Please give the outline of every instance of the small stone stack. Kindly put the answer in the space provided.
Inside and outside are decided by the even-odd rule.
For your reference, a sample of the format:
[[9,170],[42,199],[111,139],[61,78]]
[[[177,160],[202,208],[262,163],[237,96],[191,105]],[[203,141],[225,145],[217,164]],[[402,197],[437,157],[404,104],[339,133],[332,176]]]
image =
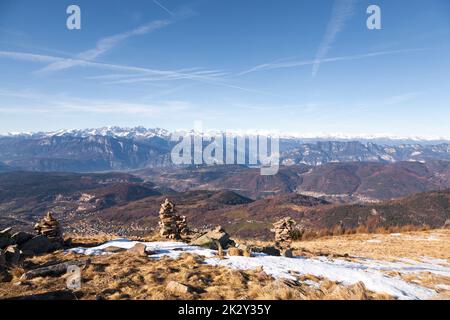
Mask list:
[[189,230],[187,224],[186,217],[184,216],[176,216],[176,222],[178,231],[181,236],[188,236],[189,234]]
[[166,198],[163,204],[162,202],[159,213],[160,222],[159,220],[160,231],[160,235],[168,239],[180,239],[180,234],[177,222],[179,218],[175,213],[176,213],[175,205]]
[[282,248],[286,247],[290,247],[289,246],[292,241],[292,232],[294,228],[295,222],[292,218],[288,217],[285,218],[278,221],[273,224],[274,229],[273,230],[275,233],[275,239],[276,245]]
[[56,243],[61,243],[62,245],[63,241],[64,243],[63,236],[59,222],[52,216],[51,212],[48,212],[46,215],[40,222],[36,223],[35,227],[34,228],[38,234],[38,235],[42,235],[47,237],[51,242]]

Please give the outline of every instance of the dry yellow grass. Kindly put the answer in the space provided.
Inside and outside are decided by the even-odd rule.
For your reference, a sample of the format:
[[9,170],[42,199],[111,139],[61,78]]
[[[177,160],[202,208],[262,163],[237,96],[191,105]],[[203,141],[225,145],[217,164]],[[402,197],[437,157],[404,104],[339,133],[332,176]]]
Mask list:
[[[159,260],[136,256],[126,252],[116,254],[90,257],[91,261],[82,271],[82,288],[76,295],[81,299],[134,299],[145,300],[158,299],[258,299],[385,299],[390,297],[369,292],[362,284],[347,287],[332,281],[311,276],[316,285],[308,285],[300,282],[277,280],[267,275],[261,270],[253,270],[241,271],[203,264],[203,258],[195,255],[184,254],[177,260],[165,258]],[[40,277],[17,284],[25,269],[17,269],[14,273],[14,280],[10,283],[0,283],[0,299],[48,293],[66,289],[66,277]],[[31,259],[28,263],[37,266],[57,263],[70,260],[86,259],[85,256],[58,252]],[[192,292],[181,293],[171,292],[165,288],[170,281],[175,281],[193,288]]]
[[[203,257],[186,254],[175,260],[167,258],[157,260],[122,252],[116,254],[88,257],[91,261],[82,271],[82,288],[76,296],[81,299],[389,299],[389,296],[370,292],[360,283],[351,286],[347,286],[322,278],[310,275],[295,275],[299,281],[276,280],[261,270],[249,270],[241,271],[203,264]],[[419,261],[424,257],[450,260],[450,230],[434,230],[428,231],[402,233],[401,235],[378,234],[359,234],[330,237],[309,241],[293,242],[294,254],[310,256],[326,255],[348,259],[368,258],[385,261],[397,261],[405,257]],[[88,259],[84,256],[61,251],[28,259],[22,268],[13,269],[14,280],[9,283],[0,283],[0,299],[53,292],[66,289],[66,277],[40,277],[18,284],[21,274],[34,267],[53,264],[71,260]],[[450,286],[450,279],[435,274],[421,273],[419,274],[391,274],[436,290],[440,295],[436,298],[449,299],[450,295],[446,285]],[[102,235],[98,237],[82,238],[74,238],[73,244],[85,246],[95,246],[115,236]],[[192,292],[178,293],[169,291],[166,287],[171,280],[192,287]],[[264,245],[271,244],[266,242],[237,240],[238,243],[253,245]],[[152,236],[135,240],[149,241],[157,240]]]
[[446,259],[450,264],[450,230],[429,230],[425,231],[410,232],[397,234],[360,234],[336,236],[317,239],[310,241],[294,242],[293,247],[297,249],[309,251],[314,254],[321,253],[333,254],[342,256],[347,255],[387,261],[397,261],[403,258],[413,259],[419,261],[424,257],[428,257],[438,259]]

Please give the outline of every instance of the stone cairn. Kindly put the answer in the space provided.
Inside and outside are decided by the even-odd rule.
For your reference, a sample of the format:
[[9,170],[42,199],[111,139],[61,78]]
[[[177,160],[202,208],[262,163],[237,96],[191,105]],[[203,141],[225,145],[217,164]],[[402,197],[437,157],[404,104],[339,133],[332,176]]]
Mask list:
[[185,216],[180,216],[176,215],[175,205],[167,199],[161,205],[159,213],[160,222],[159,220],[160,236],[169,239],[179,239],[183,236],[188,236],[189,232]]
[[189,234],[189,230],[187,224],[186,217],[184,216],[176,216],[176,222],[178,231],[181,236],[186,236]]
[[59,223],[52,215],[49,211],[46,215],[40,222],[36,223],[34,228],[38,235],[43,235],[47,237],[50,241],[54,243],[58,243],[62,244],[64,242],[63,237],[62,231]]
[[292,241],[292,232],[294,228],[295,224],[295,222],[292,218],[288,217],[286,217],[274,223],[273,226],[274,227],[273,232],[275,232],[275,242],[277,247],[284,248],[288,248],[290,245]]

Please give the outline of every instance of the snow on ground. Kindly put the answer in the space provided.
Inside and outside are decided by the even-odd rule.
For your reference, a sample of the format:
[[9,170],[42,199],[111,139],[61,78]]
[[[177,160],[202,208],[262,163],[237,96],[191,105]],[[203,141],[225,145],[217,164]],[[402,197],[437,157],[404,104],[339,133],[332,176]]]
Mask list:
[[443,284],[440,284],[436,285],[437,288],[450,291],[450,285]]
[[[384,274],[385,271],[396,271],[402,273],[410,273],[427,272],[450,277],[450,266],[444,266],[441,261],[430,259],[425,259],[421,262],[405,259],[400,262],[389,262],[367,259],[361,259],[356,262],[339,259],[331,259],[324,257],[311,258],[301,257],[290,258],[270,256],[263,254],[257,254],[253,257],[247,257],[233,256],[222,259],[216,257],[216,251],[190,245],[180,242],[140,242],[146,245],[148,251],[155,252],[149,258],[156,259],[166,256],[176,259],[181,253],[185,252],[204,256],[207,264],[244,270],[262,267],[266,273],[276,278],[296,279],[291,273],[310,274],[322,277],[348,285],[362,281],[368,289],[376,292],[389,294],[400,299],[426,299],[436,295],[435,291],[418,285],[406,282],[399,277],[394,277]],[[76,248],[69,250],[76,253],[90,255],[111,254],[103,250],[111,246],[129,249],[139,242],[122,239],[117,239],[93,248]]]
[[377,244],[382,242],[381,240],[375,239],[372,239],[364,241],[364,243],[375,243]]
[[410,235],[408,234],[404,235],[400,233],[393,233],[389,235],[392,237],[401,237],[405,240],[420,241],[440,241],[441,239],[439,235],[437,234],[431,234],[427,237],[418,236],[414,235]]

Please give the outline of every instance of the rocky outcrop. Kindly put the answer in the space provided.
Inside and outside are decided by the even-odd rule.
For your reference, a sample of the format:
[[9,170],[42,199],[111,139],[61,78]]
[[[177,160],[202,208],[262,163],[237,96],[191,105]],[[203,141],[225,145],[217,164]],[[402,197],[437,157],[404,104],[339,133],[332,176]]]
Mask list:
[[222,226],[218,226],[190,242],[193,245],[210,248],[210,249],[217,250],[221,247],[221,248],[225,249],[234,245],[235,244],[233,240],[231,240],[229,234],[224,230]]
[[22,245],[33,238],[33,235],[29,233],[20,231],[12,235],[11,238],[14,243],[20,245]]
[[21,231],[12,234],[12,229],[10,228],[0,231],[0,282],[10,281],[12,278],[8,270],[20,265],[25,257],[46,253],[63,247],[64,242],[59,223],[58,223],[49,212],[40,222],[36,224],[35,228],[38,234],[36,235]]
[[146,247],[145,245],[141,243],[138,243],[131,248],[127,250],[130,253],[140,256],[146,256],[148,255],[146,251]]
[[24,254],[29,255],[37,255],[45,253],[50,251],[58,246],[58,243],[55,247],[55,244],[51,242],[51,240],[47,237],[43,235],[38,235],[36,236],[35,236],[31,239],[29,241],[25,242],[21,248]]
[[85,260],[77,261],[71,261],[44,267],[31,270],[23,274],[20,279],[23,280],[29,280],[37,277],[54,276],[58,276],[62,275],[67,272],[68,268],[71,266],[76,266],[81,268],[84,267],[90,263],[89,259]]
[[280,249],[279,249],[274,246],[265,246],[263,247],[253,247],[252,249],[254,252],[263,253],[267,255],[276,256],[280,256],[281,254],[281,253]]
[[10,232],[11,232],[11,228],[8,228],[1,231],[0,232],[0,249],[2,249],[9,245],[13,243]]
[[230,247],[227,252],[228,255],[231,256],[242,256],[244,255],[244,251],[241,249],[234,247]]

